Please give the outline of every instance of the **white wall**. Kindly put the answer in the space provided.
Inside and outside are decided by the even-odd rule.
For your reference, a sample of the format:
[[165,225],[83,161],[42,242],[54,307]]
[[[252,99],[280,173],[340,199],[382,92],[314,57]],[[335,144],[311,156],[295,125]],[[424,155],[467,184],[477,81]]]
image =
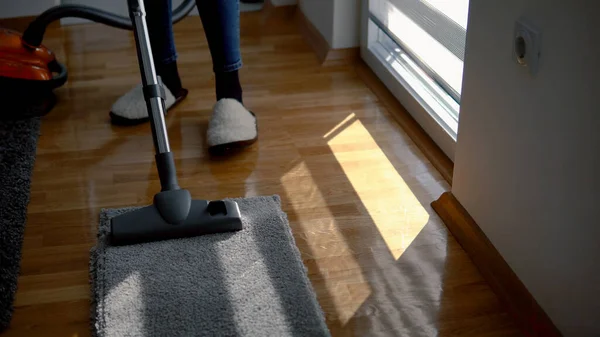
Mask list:
[[[0,18],[9,18],[25,16],[35,16],[53,6],[60,4],[62,0],[0,0]],[[80,3],[108,10],[121,15],[127,15],[126,6],[127,0],[65,0],[61,3]],[[296,5],[298,1],[296,0],[268,0],[275,6]],[[173,8],[176,8],[183,0],[173,0]],[[74,22],[85,21],[83,20],[71,20]],[[193,11],[192,14],[197,13],[197,11]]]
[[28,16],[36,16],[41,13],[47,9],[60,3],[60,0],[37,0],[33,1],[21,0],[0,0],[0,18],[10,18]]
[[[526,286],[565,336],[600,336],[600,173],[600,22],[597,17],[600,5],[597,0],[505,0],[500,3],[483,0],[471,0],[467,35],[466,54],[459,129],[452,192],[473,217]],[[542,56],[538,74],[534,78],[512,61],[512,37],[515,20],[522,15],[542,31]]]
[[[128,17],[127,0],[56,0],[64,4],[78,4],[90,6],[114,13],[115,14]],[[262,10],[263,4],[257,3],[240,3],[240,9],[242,12]],[[89,23],[91,21],[77,18],[61,18],[61,24],[65,25],[85,23]],[[274,6],[280,6],[293,5],[296,0],[270,0]],[[184,0],[172,0],[172,9],[177,8]],[[191,16],[198,16],[198,11],[195,7],[189,14]]]
[[360,0],[299,0],[299,6],[305,16],[320,32],[327,41],[330,47],[335,49],[355,47],[359,47],[360,41]]
[[331,47],[333,39],[334,0],[299,0],[299,6],[306,18],[310,21],[326,40]]
[[334,0],[334,20],[332,44],[331,47],[335,49],[357,47],[360,43],[360,0]]
[[270,0],[271,4],[275,6],[282,6],[295,5],[299,2],[296,0]]

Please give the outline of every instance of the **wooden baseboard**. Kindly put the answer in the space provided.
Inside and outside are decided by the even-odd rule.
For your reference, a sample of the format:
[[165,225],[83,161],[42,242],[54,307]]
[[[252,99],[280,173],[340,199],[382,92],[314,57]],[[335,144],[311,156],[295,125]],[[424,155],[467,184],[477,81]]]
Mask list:
[[560,332],[507,263],[473,219],[451,192],[446,192],[431,204],[433,208],[441,218],[453,235],[470,257],[488,283],[520,327],[526,336],[554,337],[561,336]]
[[315,52],[320,63],[324,62],[326,58],[330,48],[329,44],[327,41],[314,25],[308,20],[300,8],[297,8],[295,18],[295,20],[302,34]]
[[25,16],[27,17],[22,17],[10,18],[0,19],[0,27],[20,32],[23,32],[28,26],[35,18],[35,16]]
[[332,66],[344,64],[354,64],[360,60],[360,47],[355,48],[335,49],[330,49],[327,54],[324,61],[323,60],[322,65],[326,67],[328,66]]
[[[6,28],[17,31],[22,33],[28,26],[37,16],[23,16],[25,17],[5,18],[0,20],[0,28]],[[48,26],[49,28],[54,27],[61,27],[60,20],[58,20],[53,22]]]
[[8,18],[0,19],[0,27],[20,32],[23,32],[27,27],[35,18],[35,16],[26,16],[24,17]]
[[381,81],[368,65],[362,61],[356,63],[356,71],[358,75],[367,85],[384,105],[402,128],[408,135],[447,182],[451,185],[453,173],[454,164],[400,103]]
[[324,66],[331,66],[341,64],[352,64],[360,59],[359,47],[354,48],[336,49],[331,48],[331,47],[326,39],[312,23],[307,19],[302,11],[298,7],[295,15],[295,19],[300,31],[314,51],[320,63]]

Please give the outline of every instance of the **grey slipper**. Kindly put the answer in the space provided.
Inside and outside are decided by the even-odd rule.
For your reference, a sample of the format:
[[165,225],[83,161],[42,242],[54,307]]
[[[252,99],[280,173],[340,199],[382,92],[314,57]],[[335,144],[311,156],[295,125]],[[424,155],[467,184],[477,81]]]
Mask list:
[[[134,125],[146,122],[149,118],[148,113],[143,93],[142,85],[139,84],[127,93],[119,98],[113,105],[109,114],[111,118],[111,123],[118,125]],[[186,89],[182,89],[174,95],[166,86],[164,86],[165,96],[165,106],[167,111],[181,101],[187,96],[188,92]]]
[[258,138],[258,133],[256,116],[235,99],[226,98],[218,101],[213,108],[213,113],[208,127],[207,136],[208,149],[211,154],[223,154],[233,150],[247,147],[254,143]]

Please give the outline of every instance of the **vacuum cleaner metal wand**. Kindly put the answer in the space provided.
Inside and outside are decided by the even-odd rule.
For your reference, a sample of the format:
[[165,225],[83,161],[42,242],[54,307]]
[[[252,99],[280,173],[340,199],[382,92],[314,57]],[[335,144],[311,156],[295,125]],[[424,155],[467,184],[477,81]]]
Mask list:
[[158,79],[152,57],[152,53],[148,33],[142,2],[132,1],[140,4],[141,7],[132,12],[132,21],[134,24],[134,33],[137,49],[138,58],[145,98],[150,116],[156,154],[170,152],[170,148],[164,119],[164,113],[165,109],[164,100],[164,93]]
[[128,0],[129,11],[132,22],[143,86],[143,90],[150,121],[156,155],[155,159],[161,185],[161,191],[154,196],[154,204],[116,217],[111,220],[111,235],[112,243],[118,245],[185,237],[222,232],[241,230],[242,224],[238,204],[232,201],[218,201],[192,200],[189,191],[180,188],[178,184],[175,165],[168,138],[164,115],[165,109],[165,93],[161,82],[155,70],[146,22],[143,0]]

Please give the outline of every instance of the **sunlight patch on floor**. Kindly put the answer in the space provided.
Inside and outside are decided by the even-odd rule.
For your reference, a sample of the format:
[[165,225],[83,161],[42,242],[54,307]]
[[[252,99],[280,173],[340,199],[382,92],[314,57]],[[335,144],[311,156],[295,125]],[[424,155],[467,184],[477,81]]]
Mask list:
[[[300,162],[281,178],[281,183],[286,193],[288,201],[296,214],[297,218],[291,223],[295,239],[314,286],[326,315],[336,315],[339,322],[344,325],[352,318],[360,306],[371,294],[371,289],[363,276],[361,266],[354,256],[355,252],[348,246],[345,235],[339,231],[338,221],[332,213],[318,186],[311,176],[310,170],[304,162]],[[319,273],[323,277],[311,276]]]
[[352,113],[323,136],[324,139],[328,138],[332,135],[337,131],[339,130],[347,123],[352,119],[356,117],[354,113]]
[[[373,221],[376,225],[390,252],[396,261],[398,259],[427,223],[430,215],[424,208],[372,137],[360,120],[355,120],[328,141],[328,145],[336,158]],[[352,144],[357,144],[358,151],[348,151]]]

